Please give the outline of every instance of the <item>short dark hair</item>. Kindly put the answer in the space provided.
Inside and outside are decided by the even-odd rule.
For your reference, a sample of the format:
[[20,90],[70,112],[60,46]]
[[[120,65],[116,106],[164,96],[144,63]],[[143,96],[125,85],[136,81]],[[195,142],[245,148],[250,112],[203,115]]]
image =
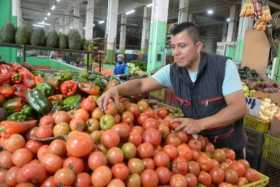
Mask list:
[[172,27],[170,31],[171,35],[178,35],[176,34],[183,32],[181,31],[185,31],[189,34],[193,41],[195,43],[199,41],[201,41],[200,34],[201,36],[201,32],[198,26],[195,24],[191,22],[182,22],[184,23],[176,24]]

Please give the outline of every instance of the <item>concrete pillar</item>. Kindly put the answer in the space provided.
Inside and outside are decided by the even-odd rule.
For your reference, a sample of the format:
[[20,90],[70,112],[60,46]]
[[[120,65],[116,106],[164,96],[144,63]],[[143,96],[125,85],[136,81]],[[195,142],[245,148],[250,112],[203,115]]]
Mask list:
[[80,5],[79,1],[78,1],[74,3],[74,8],[73,15],[74,13],[73,25],[73,29],[74,29],[78,30],[81,36],[83,35],[80,22]]
[[236,19],[237,7],[236,5],[232,5],[230,8],[229,22],[228,24],[227,37],[226,41],[228,42],[232,42],[234,40],[234,36],[236,24]]
[[63,32],[64,34],[68,34],[68,33],[70,29],[69,25],[70,23],[69,16],[64,16],[64,25]]
[[[244,48],[244,40],[245,32],[249,29],[253,28],[253,18],[249,17],[240,17],[239,20],[238,33],[236,46],[235,59],[236,61],[241,62]],[[243,2],[245,0],[241,1]]]
[[106,32],[106,37],[107,41],[106,50],[106,62],[111,63],[115,62],[114,61],[115,52],[116,40],[117,30],[118,16],[119,0],[108,0],[108,9],[107,13]]
[[149,43],[148,62],[147,73],[150,74],[152,73],[161,67],[165,64],[165,56],[166,38],[167,24],[168,14],[169,0],[153,0],[152,12],[151,21],[151,27]]
[[16,26],[19,27],[23,24],[22,14],[21,5],[21,0],[12,0],[12,17],[13,15],[16,19]]
[[94,20],[94,0],[88,0],[88,2],[86,14],[86,18],[85,35],[85,39],[90,40],[94,39],[93,38],[93,34]]
[[149,17],[151,10],[150,12],[150,8],[146,7],[144,7],[143,20],[142,34],[141,39],[141,52],[144,54],[146,54],[148,49],[149,35],[150,25],[150,21]]
[[228,24],[225,22],[223,25],[222,36],[222,40],[220,41],[225,42],[227,38],[227,34],[228,32],[227,33],[228,29]]
[[178,19],[178,23],[180,23],[188,21],[189,12],[189,8],[190,0],[179,0],[179,8]]
[[127,19],[125,14],[122,14],[121,17],[121,23],[120,36],[119,47],[120,53],[124,53],[123,54],[125,53],[126,45],[126,35]]

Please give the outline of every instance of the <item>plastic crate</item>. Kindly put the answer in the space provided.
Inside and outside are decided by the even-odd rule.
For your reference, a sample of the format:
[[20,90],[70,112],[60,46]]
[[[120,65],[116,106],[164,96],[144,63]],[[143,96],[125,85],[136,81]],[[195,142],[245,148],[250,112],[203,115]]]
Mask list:
[[269,182],[268,186],[271,187],[280,187],[280,169],[276,168],[267,161],[266,160],[262,160],[261,162],[261,166],[259,171],[263,174],[269,177]]
[[253,183],[251,183],[246,185],[240,186],[243,187],[266,187],[269,183],[269,177],[265,176],[266,175],[261,174],[261,178],[260,180]]
[[263,120],[251,115],[247,114],[244,118],[244,121],[243,122],[245,126],[246,127],[254,129],[259,132],[266,133],[269,131],[270,127],[270,122],[268,121]]
[[247,134],[246,151],[246,160],[248,160],[251,166],[256,169],[259,169],[262,156],[262,148],[264,140],[264,133],[257,132],[256,130],[249,128],[245,128],[246,134]]
[[277,138],[272,136],[268,134],[266,134],[264,135],[265,139],[263,147],[263,154],[262,156],[264,160],[268,161],[276,167],[280,169],[280,138]]

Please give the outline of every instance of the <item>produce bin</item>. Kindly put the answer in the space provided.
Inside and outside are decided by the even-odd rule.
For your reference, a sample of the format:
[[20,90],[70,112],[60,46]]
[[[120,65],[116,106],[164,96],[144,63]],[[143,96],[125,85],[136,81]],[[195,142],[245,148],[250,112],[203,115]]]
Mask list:
[[261,174],[261,180],[254,182],[246,185],[240,186],[243,187],[266,187],[268,185],[269,181],[269,177],[265,176],[266,175]]
[[257,132],[256,130],[249,128],[245,128],[246,134],[247,134],[246,153],[246,158],[249,162],[252,167],[258,170],[260,168],[260,164],[262,155],[262,148],[264,141],[264,133]]
[[244,118],[244,121],[243,122],[245,126],[246,127],[254,129],[258,132],[265,133],[267,133],[270,127],[270,122],[268,121],[263,120],[251,115],[247,114]]
[[280,138],[277,138],[272,136],[268,134],[265,134],[265,139],[263,147],[263,156],[262,154],[263,159],[267,161],[279,169],[280,169]]
[[270,163],[269,162],[262,159],[261,164],[260,170],[259,170],[260,172],[268,177],[269,177],[269,185],[267,186],[272,187],[280,187],[280,168],[277,168],[275,167]]

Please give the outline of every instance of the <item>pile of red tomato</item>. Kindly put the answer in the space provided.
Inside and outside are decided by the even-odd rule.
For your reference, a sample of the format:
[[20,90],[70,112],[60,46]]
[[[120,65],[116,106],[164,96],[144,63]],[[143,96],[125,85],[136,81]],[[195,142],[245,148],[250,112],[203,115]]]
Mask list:
[[[179,123],[171,123],[172,118],[167,109],[163,108],[152,109],[144,99],[136,103],[132,103],[125,99],[121,99],[121,106],[117,107],[114,103],[110,103],[104,113],[98,108],[94,99],[90,97],[83,100],[79,109],[70,112],[60,111],[42,117],[36,127],[26,134],[14,134],[7,138],[1,140],[1,145],[3,149],[0,153],[0,186],[33,187],[31,186],[52,187],[65,186],[86,187],[92,186],[97,187],[107,186],[112,187],[154,187],[161,186],[182,187],[211,186],[226,187],[241,186],[261,179],[261,175],[255,170],[251,168],[246,160],[235,160],[235,152],[227,148],[217,149],[203,136],[195,138],[182,132],[175,133],[171,131],[177,127]],[[46,143],[35,140],[27,137],[47,138],[52,137],[67,137],[64,139],[56,139]]]

